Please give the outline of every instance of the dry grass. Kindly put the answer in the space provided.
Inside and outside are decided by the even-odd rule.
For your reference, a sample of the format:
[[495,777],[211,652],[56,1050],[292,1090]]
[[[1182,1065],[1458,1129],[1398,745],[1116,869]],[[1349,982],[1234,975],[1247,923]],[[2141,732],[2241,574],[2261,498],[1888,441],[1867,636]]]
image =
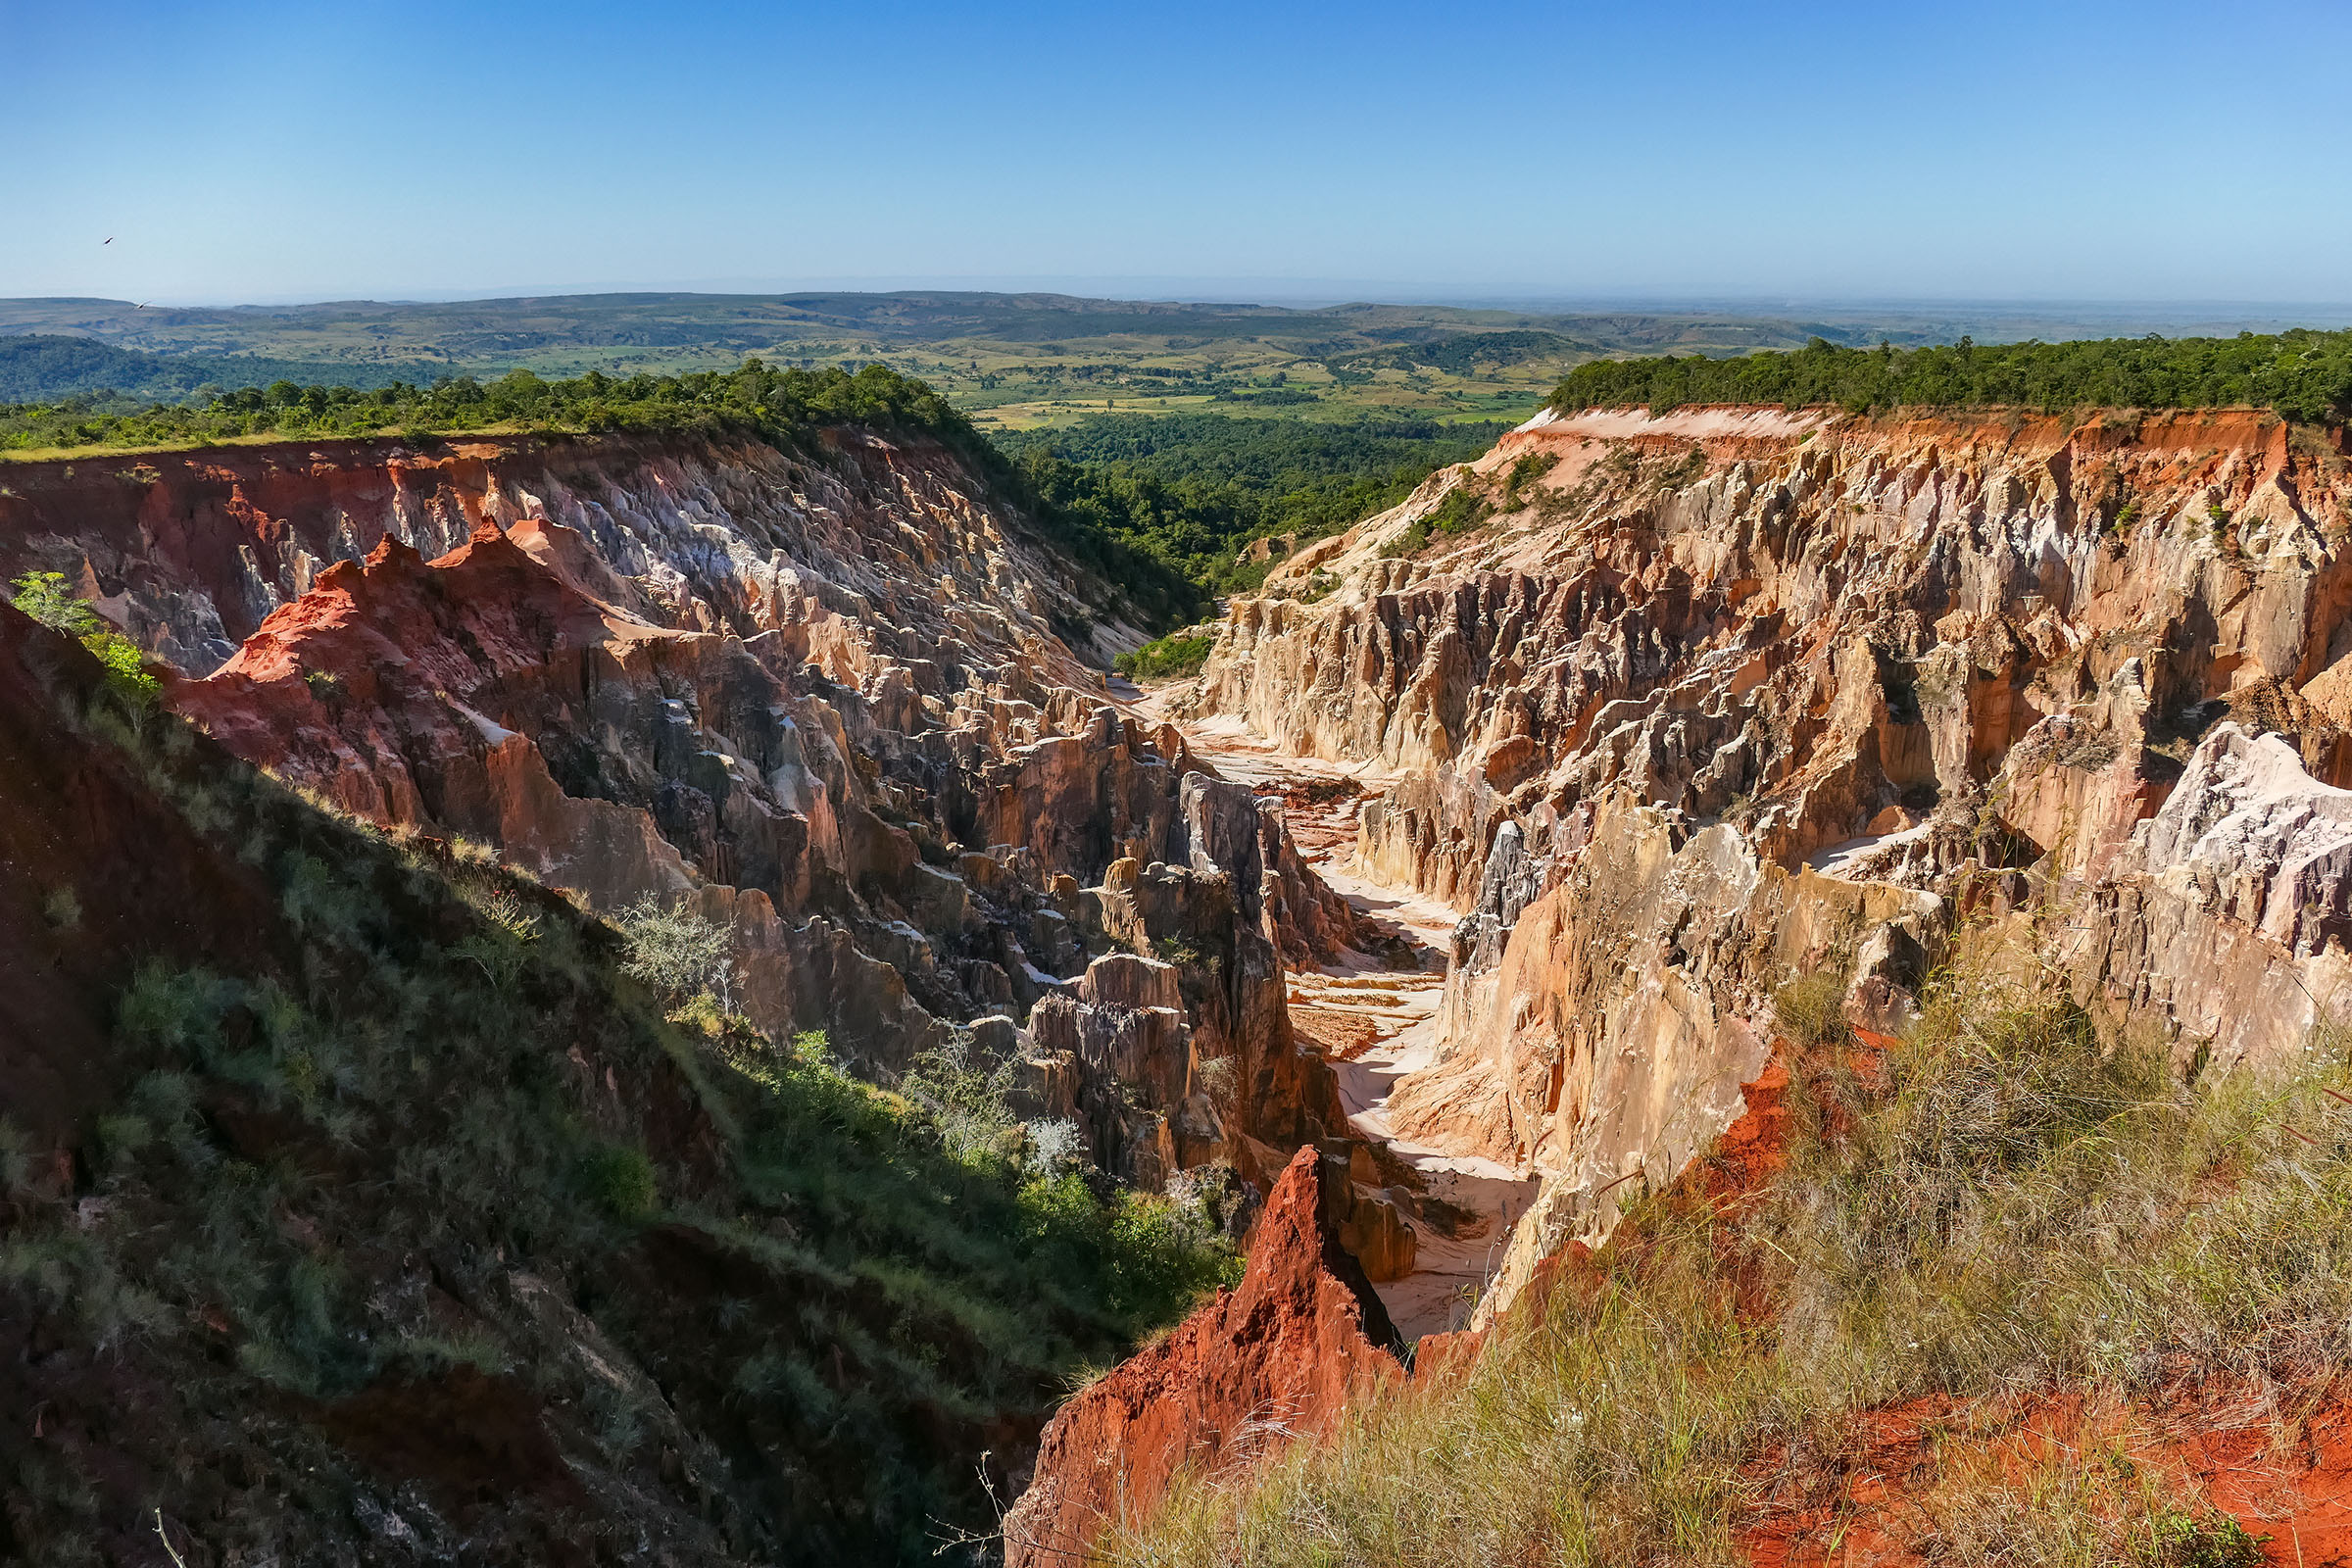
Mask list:
[[[1461,1375],[1367,1402],[1333,1435],[1244,1478],[1191,1480],[1154,1520],[1103,1542],[1102,1561],[1154,1565],[1726,1564],[1743,1560],[1738,1533],[1771,1514],[1838,1498],[1859,1413],[1916,1399],[2031,1401],[2066,1392],[2128,1410],[2214,1386],[2279,1418],[2321,1390],[2352,1349],[2352,1102],[2341,1043],[2324,1039],[2287,1072],[2187,1087],[2154,1055],[2103,1042],[2069,1001],[1979,977],[1944,985],[1914,1038],[1872,1074],[1823,1070],[1792,1094],[1801,1129],[1788,1169],[1731,1210],[1679,1191],[1635,1211],[1612,1244],[1535,1314],[1519,1313]],[[2225,1568],[2257,1560],[2252,1541],[2209,1509],[2185,1475],[2064,1451],[1994,1466],[1962,1442],[1918,1479],[1921,1544],[1949,1563],[2141,1563]]]

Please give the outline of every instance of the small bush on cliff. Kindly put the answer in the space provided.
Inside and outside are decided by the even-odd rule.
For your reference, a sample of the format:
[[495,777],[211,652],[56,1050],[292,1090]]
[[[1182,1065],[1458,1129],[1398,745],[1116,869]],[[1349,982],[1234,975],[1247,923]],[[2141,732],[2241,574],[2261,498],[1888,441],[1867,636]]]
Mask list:
[[1112,667],[1119,673],[1137,679],[1159,679],[1195,675],[1202,668],[1214,646],[1214,636],[1178,633],[1151,642],[1116,659]]
[[1532,452],[1523,454],[1513,462],[1507,473],[1503,489],[1507,508],[1514,510],[1528,503],[1523,493],[1529,486],[1538,483],[1558,465],[1561,456],[1555,452]]
[[11,581],[10,603],[36,621],[76,639],[98,659],[116,695],[138,705],[148,702],[160,691],[160,681],[147,670],[139,648],[109,625],[88,604],[74,596],[66,578],[57,572],[27,572]]
[[990,1062],[976,1048],[969,1033],[959,1031],[946,1043],[919,1054],[900,1082],[899,1091],[930,1113],[950,1153],[968,1162],[1019,1161],[1024,1146],[1019,1122],[1005,1101],[1014,1084],[1019,1062],[1011,1057]]
[[621,970],[655,990],[673,1006],[684,1007],[707,994],[723,1013],[733,1010],[736,967],[736,939],[733,929],[692,912],[681,901],[668,901],[647,894],[613,917],[613,924],[622,933],[626,946]]
[[[1917,1444],[1890,1447],[1887,1470],[1923,1550],[1937,1561],[2103,1563],[2245,1568],[2263,1559],[2251,1536],[2212,1508],[2191,1464],[2165,1458],[2171,1429],[2197,1424],[2199,1389],[2228,1390],[2230,1422],[2261,1411],[2289,1446],[2301,1401],[2327,1389],[2352,1359],[2352,1086],[2343,1041],[2325,1035],[2283,1075],[2231,1074],[2202,1089],[2185,1086],[2153,1055],[2102,1038],[2067,996],[1978,974],[1940,983],[1916,1037],[1879,1059],[1838,1052],[1789,1091],[1801,1112],[1787,1165],[1752,1194],[1708,1198],[1688,1182],[1640,1207],[1588,1262],[1569,1257],[1547,1298],[1516,1311],[1463,1370],[1383,1392],[1322,1443],[1298,1443],[1254,1474],[1185,1488],[1158,1518],[1115,1534],[1098,1552],[1103,1562],[1163,1564],[1742,1563],[1762,1531],[1795,1529],[1807,1561],[1856,1523],[1850,1476],[1873,1468],[1873,1436],[1928,1410]],[[2019,1441],[2038,1421],[2058,1421],[2057,1442]]]

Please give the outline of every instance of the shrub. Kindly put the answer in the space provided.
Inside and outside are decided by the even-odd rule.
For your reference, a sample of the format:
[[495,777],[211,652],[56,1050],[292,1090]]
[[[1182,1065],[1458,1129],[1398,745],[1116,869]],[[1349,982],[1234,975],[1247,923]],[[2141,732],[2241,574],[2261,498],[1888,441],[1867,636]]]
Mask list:
[[64,574],[53,572],[27,572],[12,580],[10,599],[15,608],[47,627],[77,639],[106,629],[106,623],[89,605],[74,597]]
[[693,912],[680,901],[672,905],[649,893],[612,918],[626,943],[622,971],[649,986],[674,1005],[682,1005],[709,992],[723,1012],[732,1012],[735,970],[735,936],[733,930]]
[[1176,633],[1146,644],[1131,652],[1117,656],[1112,666],[1118,673],[1137,679],[1156,679],[1195,675],[1202,668],[1214,646],[1214,635]]
[[1555,467],[1560,460],[1558,452],[1526,452],[1515,460],[1507,473],[1503,490],[1512,509],[1523,504],[1521,493],[1526,487],[1539,481]]
[[639,1220],[652,1212],[659,1199],[657,1176],[652,1162],[643,1151],[633,1148],[613,1147],[596,1151],[583,1163],[583,1179],[590,1196],[609,1213],[621,1220]]
[[1451,535],[1468,532],[1483,524],[1493,513],[1492,504],[1465,479],[1448,493],[1425,517],[1432,532]]
[[977,1059],[970,1035],[960,1031],[945,1044],[918,1054],[899,1083],[900,1092],[929,1112],[937,1125],[944,1146],[953,1156],[967,1162],[999,1161],[1017,1153],[1021,1141],[1016,1134],[1018,1121],[1005,1102],[1018,1063],[1010,1058],[992,1063]]
[[79,641],[103,665],[110,688],[136,707],[145,707],[160,691],[160,681],[146,669],[143,656],[136,646],[107,623],[88,604],[74,596],[66,578],[57,572],[28,572],[12,580],[10,599],[17,609],[45,625]]

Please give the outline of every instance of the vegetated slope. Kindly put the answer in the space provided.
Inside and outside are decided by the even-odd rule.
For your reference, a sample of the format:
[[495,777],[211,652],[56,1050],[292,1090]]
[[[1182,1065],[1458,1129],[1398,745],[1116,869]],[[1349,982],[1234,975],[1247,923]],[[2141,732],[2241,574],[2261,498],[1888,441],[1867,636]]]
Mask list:
[[6,1340],[0,1554],[28,1563],[282,1560],[808,1562],[930,1560],[939,1533],[988,1522],[976,1455],[1016,1450],[1067,1377],[1175,1313],[1222,1263],[1157,1206],[1099,1200],[1075,1175],[1030,1175],[1004,1152],[951,1148],[924,1111],[843,1078],[814,1040],[777,1046],[700,998],[662,997],[624,977],[630,944],[558,896],[463,849],[328,814],[108,679],[73,643],[0,607],[0,933],[8,1041],[0,1053],[0,1316]]
[[[2194,1287],[2160,1256],[2132,1311],[2160,1315],[2168,1292],[2215,1291],[2280,1318],[2207,1318],[2204,1295],[2178,1303],[2213,1346],[2289,1326],[2267,1372],[2293,1396],[2342,1364],[2297,1302],[2333,1299],[2342,1264],[2282,1229],[2296,1192],[2328,1193],[2335,1175],[2254,1168],[2286,1145],[2332,1159],[2334,1079],[2294,1088],[2329,1024],[2352,1013],[2352,879],[2347,879],[2352,482],[2341,432],[2252,411],[1872,418],[1826,410],[1713,406],[1663,415],[1610,408],[1544,417],[1386,514],[1279,564],[1258,596],[1235,598],[1184,714],[1249,725],[1286,751],[1368,763],[1353,873],[1446,900],[1461,912],[1426,1065],[1396,1084],[1383,1117],[1414,1145],[1511,1164],[1544,1184],[1497,1263],[1478,1320],[1489,1325],[1715,1148],[1771,1070],[1776,1035],[1821,1040],[1852,1027],[1933,1056],[1955,1039],[1999,1064],[1946,1119],[1997,1129],[2054,1054],[2074,1063],[2034,1115],[2050,1145],[1941,1153],[1938,1181],[2004,1182],[2014,1160],[2069,1196],[2044,1200],[1923,1187],[1894,1159],[1788,1198],[1797,1208],[1874,1190],[1939,1225],[1988,1201],[2006,1223],[2119,1267],[2245,1201],[2271,1217],[2195,1256],[2246,1258]],[[1434,1465],[1537,1465],[1529,1494],[1577,1498],[1515,1540],[1639,1561],[1632,1540],[1723,1538],[1771,1454],[1718,1446],[1690,1401],[1712,1396],[1692,1366],[1775,1366],[1717,1312],[1654,1379],[1624,1346],[1575,1351],[1570,1394],[1497,1435],[1395,1428]],[[2037,1270],[1984,1251],[1913,1258],[1908,1219],[1812,1263],[1811,1346],[1829,1355],[1898,1350],[1868,1318],[1900,1309],[1936,1327],[1935,1292],[2010,1291]],[[1476,1527],[1522,1514],[1400,1453],[1404,1485],[1320,1481],[1363,1561],[1420,1535],[1476,1557]],[[1990,1396],[2043,1351],[2046,1303],[2019,1298],[1976,1321],[1965,1359],[1928,1335],[1883,1385],[1863,1377],[1818,1412],[1908,1399],[1950,1368],[1954,1396]],[[1962,946],[2045,980],[2053,995],[1940,1013],[1932,978]],[[2146,1416],[2147,1368],[2073,1362],[2053,1394],[2090,1423]],[[1602,1417],[1689,1436],[1664,1491],[1562,1428]],[[1245,1502],[1296,1527],[1216,1526],[1202,1548],[1275,1560],[1323,1537],[1311,1493]],[[2129,1093],[2170,1106],[2146,1126],[2092,1105],[2118,1051],[2155,1053],[2166,1075]],[[2179,1177],[2187,1207],[2130,1219],[2100,1206],[2073,1232],[2075,1192],[2143,1192]],[[1830,1132],[1904,1109],[1899,1049],[1893,1102],[1831,1100]],[[2061,1008],[2049,1053],[2010,1040],[2004,1017]],[[2126,1178],[2107,1168],[2126,1133],[2160,1150]],[[1621,1354],[1642,1394],[1619,1411],[1601,1364]],[[2219,1454],[2232,1423],[2208,1411],[2188,1435]],[[2076,1355],[2097,1337],[2077,1303],[2061,1314]],[[1507,1375],[1445,1419],[1507,1405]],[[2254,1105],[2295,1132],[2250,1144]],[[2063,1416],[2022,1406],[2018,1443]],[[2218,1110],[2174,1094],[2183,1080],[2211,1089]]]
[[2156,1052],[2102,1040],[2089,1015],[2056,989],[1977,971],[1939,989],[1908,1041],[1866,1045],[1797,1005],[1812,1034],[1750,1089],[1746,1112],[1711,1158],[1633,1212],[1598,1251],[1571,1249],[1474,1350],[1456,1347],[1434,1374],[1368,1392],[1328,1442],[1298,1445],[1255,1474],[1190,1488],[1163,1511],[1103,1543],[1101,1560],[1161,1564],[1750,1563],[2126,1563],[2209,1568],[2336,1560],[2352,1544],[2352,1431],[2339,1385],[2352,1351],[2348,1068],[2341,1035],[2326,1036],[2285,1080],[2180,1079]]
[[[1403,500],[1435,468],[1474,458],[1488,449],[1506,427],[1493,422],[1443,424],[1428,419],[1367,419],[1346,424],[1203,415],[1092,416],[1069,427],[996,435],[996,443],[1013,456],[1029,489],[1062,514],[1080,517],[1106,535],[1171,565],[1212,594],[1254,587],[1270,563],[1296,544],[1326,536]],[[1257,539],[1283,540],[1285,547],[1242,560],[1243,547]]]
[[[165,356],[123,349],[85,337],[27,334],[0,336],[0,405],[45,403],[85,395],[108,394],[133,401],[173,401],[242,386],[259,386],[281,380],[318,382],[330,379],[364,388],[383,387],[399,376],[393,368],[370,367],[350,367],[240,356]],[[407,378],[419,379],[418,368],[410,368]]]
[[1954,345],[1907,349],[1840,347],[1817,336],[1800,351],[1759,353],[1731,359],[1678,358],[1593,362],[1573,369],[1554,392],[1549,406],[1560,412],[1640,404],[1658,414],[1691,403],[1775,404],[1788,408],[1830,407],[1856,413],[1903,408],[1968,409],[2006,406],[2054,414],[2081,408],[2137,409],[2264,408],[2300,422],[2340,421],[2352,414],[2352,332],[2298,331],[2229,338],[2133,338],[1980,346],[1963,337]]

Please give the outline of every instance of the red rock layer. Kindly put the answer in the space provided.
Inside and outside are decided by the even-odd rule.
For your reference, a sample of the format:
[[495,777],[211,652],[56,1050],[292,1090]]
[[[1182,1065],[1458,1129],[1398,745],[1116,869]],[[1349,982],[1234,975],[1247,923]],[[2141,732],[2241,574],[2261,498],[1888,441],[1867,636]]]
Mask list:
[[1006,1568],[1033,1568],[1078,1560],[1107,1523],[1157,1505],[1182,1466],[1211,1471],[1260,1455],[1271,1443],[1326,1427],[1348,1401],[1384,1378],[1401,1375],[1394,1329],[1362,1272],[1321,1219],[1321,1162],[1312,1149],[1298,1152],[1275,1187],[1255,1234],[1245,1278],[1160,1342],[1136,1355],[1066,1404],[1045,1432],[1033,1483],[1005,1520]]

